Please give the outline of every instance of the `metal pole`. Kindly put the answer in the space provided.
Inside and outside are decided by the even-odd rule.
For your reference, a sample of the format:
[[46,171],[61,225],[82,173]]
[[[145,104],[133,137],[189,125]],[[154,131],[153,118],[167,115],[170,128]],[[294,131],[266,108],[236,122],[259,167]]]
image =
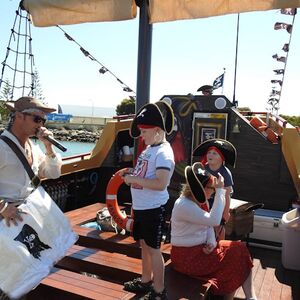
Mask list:
[[152,42],[152,24],[149,24],[149,18],[148,14],[149,4],[147,0],[136,1],[140,8],[139,29],[138,53],[137,76],[137,85],[136,92],[137,90],[136,103],[136,113],[144,104],[149,103],[150,93],[151,66]]
[[236,39],[236,47],[235,60],[235,64],[234,81],[233,98],[233,103],[235,106],[236,102],[236,94],[235,96],[236,88],[236,81],[237,65],[238,48],[239,31],[239,19],[240,15],[238,12],[237,18],[237,22]]
[[226,68],[223,68],[223,77],[222,90],[222,95],[224,95],[224,86],[225,78]]

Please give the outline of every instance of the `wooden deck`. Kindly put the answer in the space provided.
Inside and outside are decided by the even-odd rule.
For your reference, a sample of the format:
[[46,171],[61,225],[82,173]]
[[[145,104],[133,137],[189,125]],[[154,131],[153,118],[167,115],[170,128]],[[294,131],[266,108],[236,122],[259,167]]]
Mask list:
[[[142,295],[130,293],[123,290],[123,283],[141,275],[142,270],[141,261],[141,252],[139,246],[130,236],[117,234],[110,232],[101,232],[97,230],[83,227],[80,224],[95,220],[96,212],[104,206],[103,204],[96,204],[79,209],[66,213],[70,220],[74,230],[79,236],[78,242],[74,246],[70,248],[65,257],[60,261],[56,265],[49,276],[43,280],[37,288],[28,294],[26,300],[37,300],[44,299],[48,300],[97,299],[105,300],[120,299],[139,299]],[[173,270],[171,265],[170,256],[170,244],[164,244],[162,247],[163,254],[165,261],[165,284],[167,288],[169,299],[207,299],[210,284],[188,277]]]
[[[79,237],[78,243],[70,249],[67,254],[53,269],[51,274],[43,280],[41,284],[27,296],[27,300],[48,299],[58,300],[79,299],[99,299],[103,300],[118,299],[138,299],[139,295],[132,294],[123,290],[123,282],[139,276],[141,272],[140,248],[130,236],[106,232],[100,232],[94,229],[81,227],[80,224],[94,220],[97,211],[104,205],[99,203],[66,213]],[[281,255],[280,251],[249,247],[254,259],[254,267],[253,271],[255,288],[259,300],[296,300],[300,299],[300,272],[283,269],[281,262]],[[168,290],[169,300],[186,299],[217,299],[209,294],[209,285],[175,272],[171,267],[170,256],[170,244],[163,244],[162,249],[166,267],[166,285]],[[241,288],[236,292],[235,299],[246,299]]]
[[[276,250],[271,250],[254,247],[250,247],[250,251],[254,259],[254,265],[253,272],[255,289],[259,300],[300,300],[300,271],[294,271],[285,269],[282,265],[281,260],[281,252]],[[245,297],[241,287],[236,294],[235,299],[244,299]]]

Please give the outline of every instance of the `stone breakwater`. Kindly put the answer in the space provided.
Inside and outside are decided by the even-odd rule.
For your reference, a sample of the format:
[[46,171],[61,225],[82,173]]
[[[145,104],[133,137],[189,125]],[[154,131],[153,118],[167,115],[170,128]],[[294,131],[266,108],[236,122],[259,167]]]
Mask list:
[[78,130],[72,129],[68,130],[66,129],[50,129],[53,133],[55,139],[62,141],[83,142],[88,142],[93,143],[97,141],[102,132],[102,130],[98,130],[90,131],[83,129]]
[[[98,139],[102,132],[102,129],[95,129],[91,131],[84,129],[64,129],[66,128],[58,129],[54,129],[49,128],[49,130],[51,130],[53,134],[55,139],[62,141],[83,142],[95,143]],[[6,127],[0,125],[0,135],[5,128]]]

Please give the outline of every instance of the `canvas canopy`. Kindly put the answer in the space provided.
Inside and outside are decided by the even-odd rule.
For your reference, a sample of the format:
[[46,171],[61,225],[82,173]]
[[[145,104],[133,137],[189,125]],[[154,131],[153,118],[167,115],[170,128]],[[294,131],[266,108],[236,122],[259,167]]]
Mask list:
[[43,27],[59,25],[66,25],[83,23],[88,22],[94,22],[117,21],[132,19],[136,17],[136,5],[134,0],[22,0],[22,6],[30,13],[32,22],[36,27]]
[[[75,24],[89,22],[116,21],[132,19],[136,17],[136,4],[134,0],[23,0],[23,7],[30,13],[34,25],[42,27],[47,26]],[[300,0],[205,0],[149,0],[149,15],[150,23],[173,21],[177,20],[201,18],[242,12],[259,11],[292,7],[300,7]]]

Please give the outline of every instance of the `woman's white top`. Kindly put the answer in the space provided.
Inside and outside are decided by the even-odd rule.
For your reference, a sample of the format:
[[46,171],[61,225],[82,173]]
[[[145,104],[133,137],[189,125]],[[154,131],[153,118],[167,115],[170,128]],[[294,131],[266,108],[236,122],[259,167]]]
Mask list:
[[225,203],[225,189],[217,188],[216,191],[214,204],[210,212],[207,212],[200,208],[195,202],[183,196],[179,197],[175,202],[171,218],[171,245],[178,246],[189,247],[208,243],[216,245],[216,241],[213,227],[219,225],[222,217]]

